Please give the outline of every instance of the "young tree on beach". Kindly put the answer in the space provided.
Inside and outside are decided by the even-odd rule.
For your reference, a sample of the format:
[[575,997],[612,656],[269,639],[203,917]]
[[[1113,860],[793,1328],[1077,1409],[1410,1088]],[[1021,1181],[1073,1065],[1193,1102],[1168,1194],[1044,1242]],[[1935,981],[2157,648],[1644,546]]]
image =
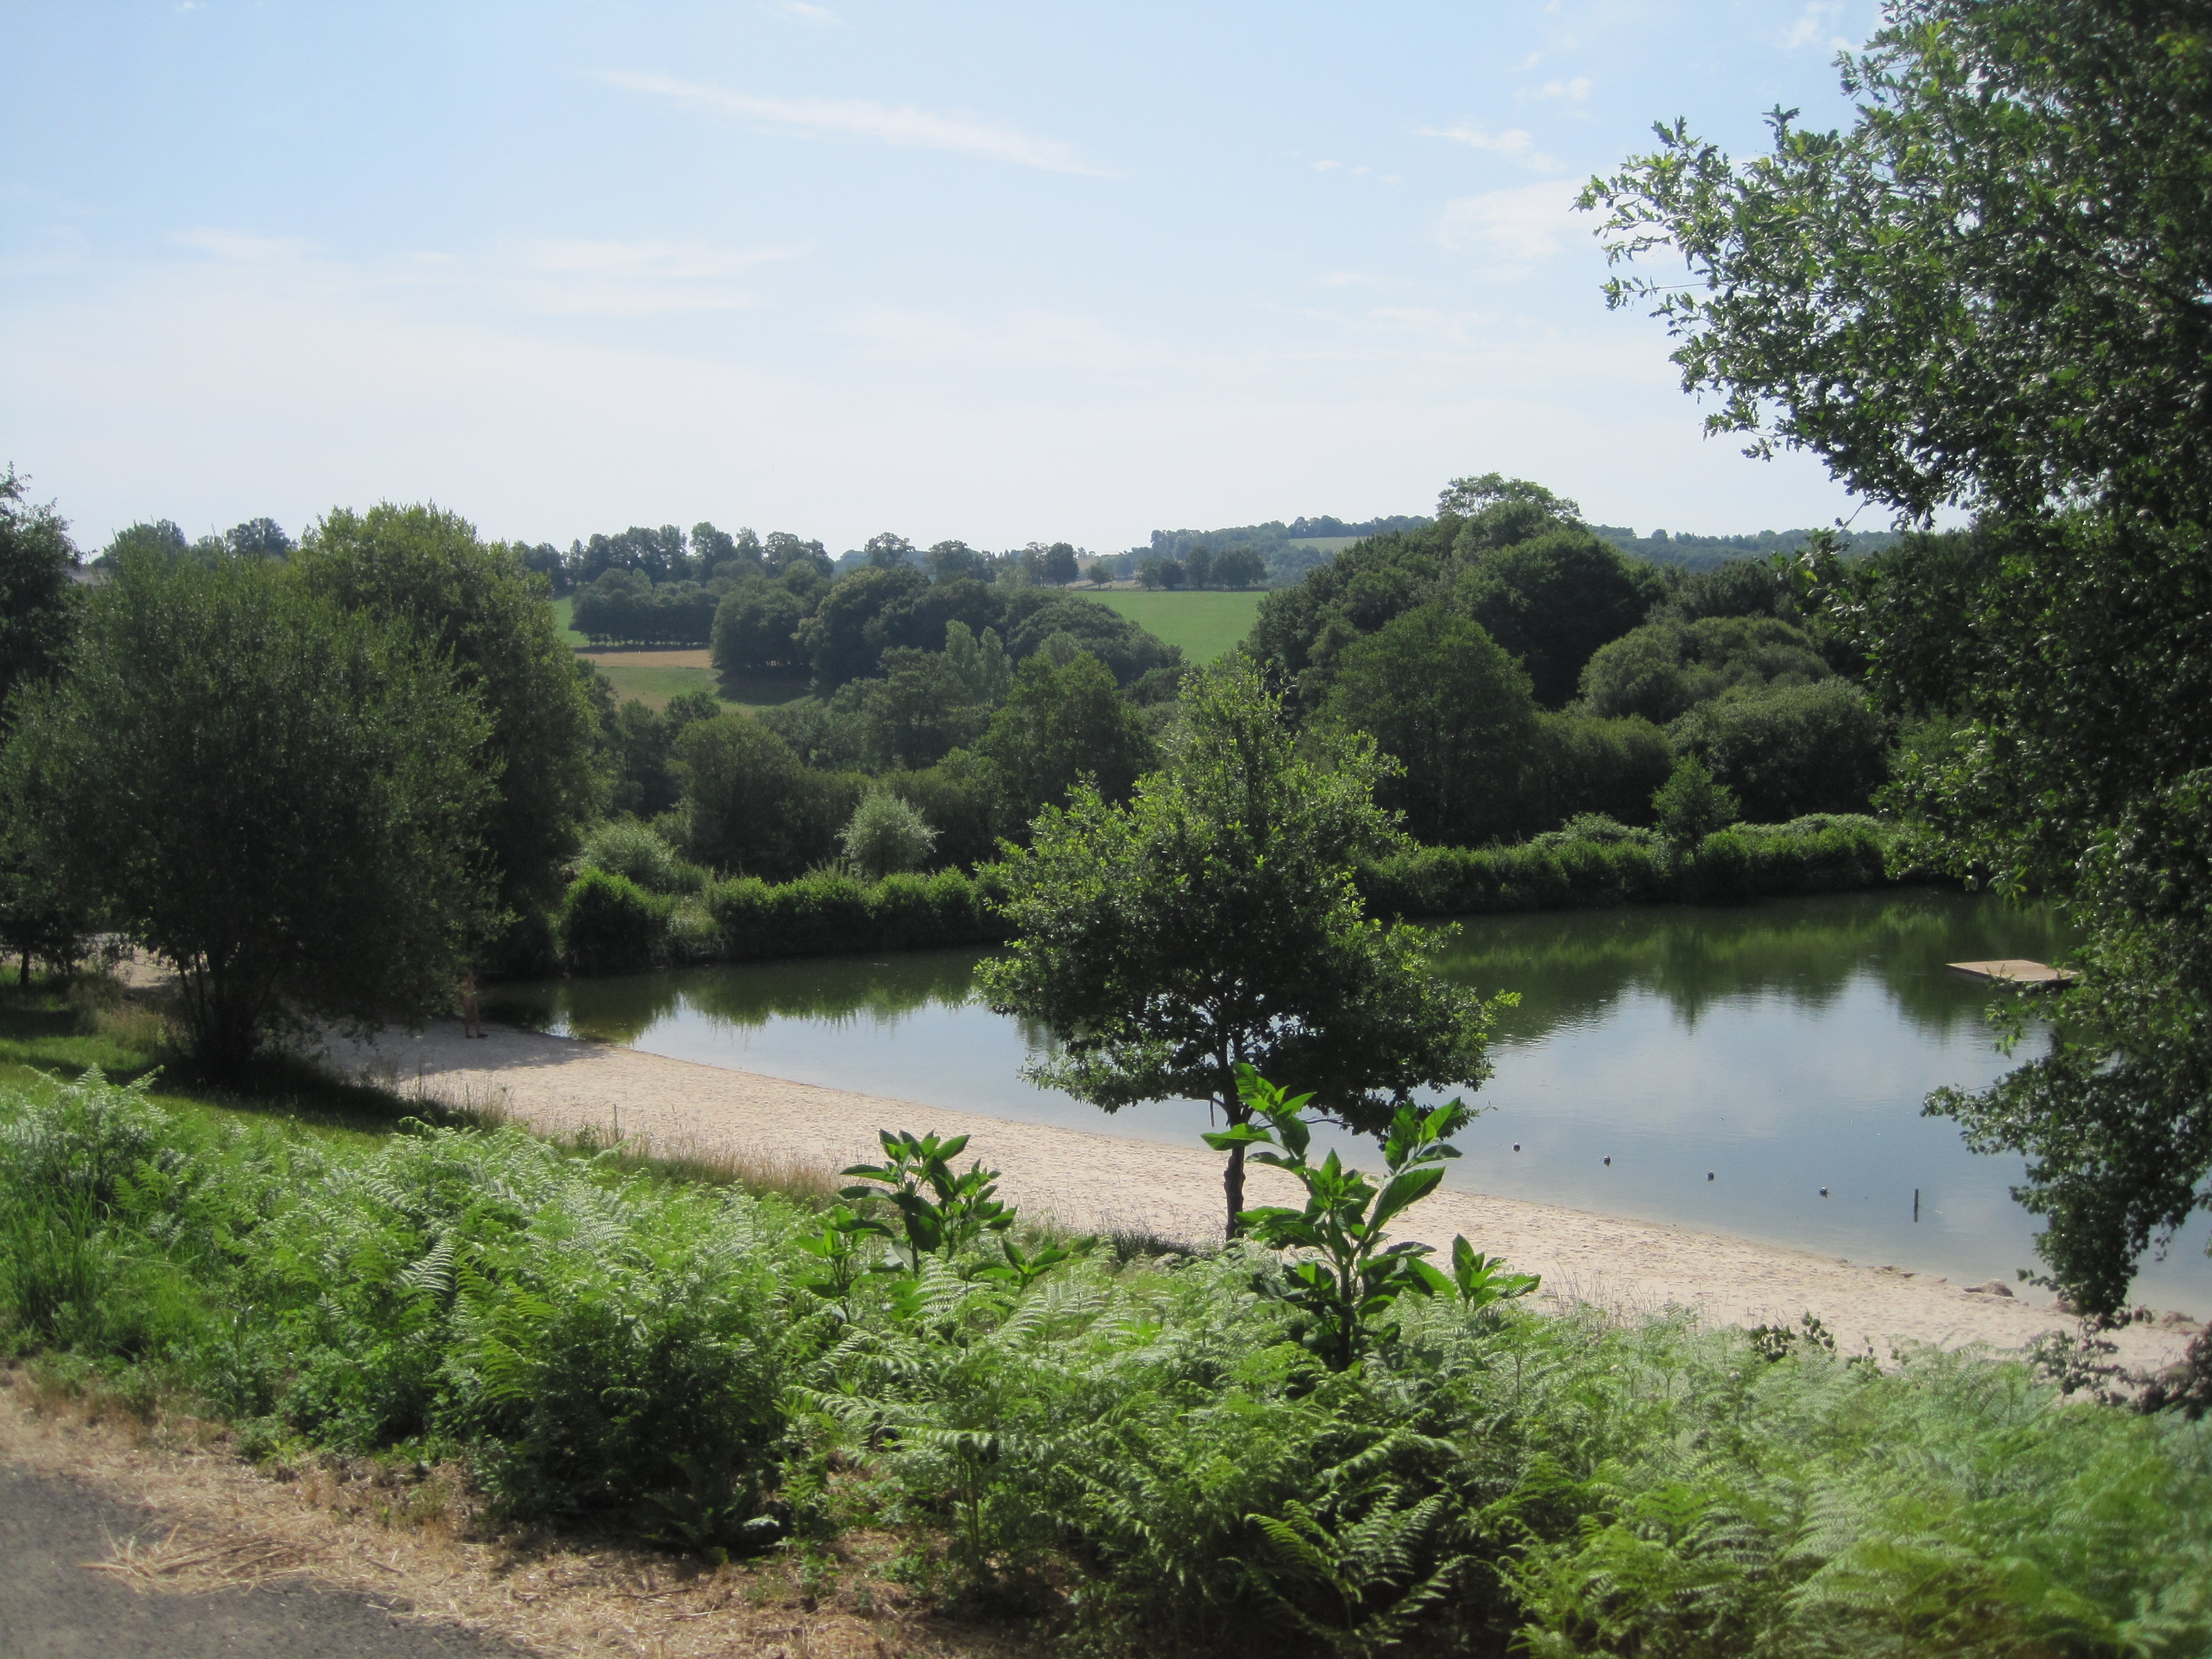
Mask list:
[[[1378,1133],[1418,1088],[1479,1085],[1490,1072],[1486,1053],[1493,1006],[1431,971],[1425,932],[1368,920],[1352,879],[1355,859],[1397,844],[1399,832],[1373,797],[1385,768],[1368,738],[1350,735],[1302,746],[1251,664],[1237,657],[1189,684],[1183,725],[1164,763],[1123,806],[1079,785],[1065,809],[1047,806],[1035,823],[1031,847],[1006,851],[1004,910],[1015,934],[1006,955],[981,964],[981,984],[992,1007],[1047,1024],[1060,1046],[1029,1074],[1111,1111],[1140,1100],[1202,1099],[1233,1127],[1250,1117],[1237,1084],[1241,1064],[1313,1097],[1316,1109],[1363,1133]],[[1243,1206],[1243,1146],[1232,1147],[1224,1177],[1229,1232]]]

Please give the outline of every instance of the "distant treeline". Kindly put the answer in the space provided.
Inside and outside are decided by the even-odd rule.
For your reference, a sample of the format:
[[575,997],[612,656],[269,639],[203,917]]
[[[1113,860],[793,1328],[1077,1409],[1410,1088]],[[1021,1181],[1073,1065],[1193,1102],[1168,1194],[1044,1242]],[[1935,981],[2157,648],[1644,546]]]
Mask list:
[[[1101,562],[1119,579],[1138,578],[1149,562],[1158,568],[1174,563],[1188,569],[1194,552],[1217,562],[1223,554],[1243,551],[1258,555],[1267,586],[1282,586],[1329,562],[1344,542],[1387,532],[1415,528],[1430,521],[1420,515],[1383,516],[1352,523],[1324,515],[1212,530],[1153,530],[1146,544]],[[1338,544],[1318,548],[1302,544],[1314,540]],[[1192,580],[1190,586],[1207,586],[1204,580]],[[1160,582],[1164,586],[1181,586],[1180,582]]]
[[[1729,561],[1797,552],[1814,532],[1811,530],[1765,531],[1752,535],[1702,536],[1658,530],[1641,538],[1632,528],[1592,524],[1590,532],[1633,556],[1695,570],[1706,569]],[[1900,539],[1896,532],[1856,531],[1845,533],[1843,543],[1848,551],[1864,554],[1885,550]]]

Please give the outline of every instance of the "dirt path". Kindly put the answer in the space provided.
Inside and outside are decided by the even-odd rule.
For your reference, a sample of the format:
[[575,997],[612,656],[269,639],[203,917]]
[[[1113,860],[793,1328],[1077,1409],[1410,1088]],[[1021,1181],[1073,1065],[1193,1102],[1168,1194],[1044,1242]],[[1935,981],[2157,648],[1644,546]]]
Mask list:
[[[830,1170],[876,1155],[878,1127],[970,1133],[970,1151],[1004,1175],[1000,1190],[1028,1212],[1080,1229],[1138,1228],[1169,1239],[1215,1239],[1221,1229],[1221,1160],[1211,1152],[975,1115],[497,1026],[485,1041],[463,1041],[455,1024],[390,1035],[369,1048],[342,1044],[331,1058],[343,1066],[458,1104],[498,1108],[541,1129],[568,1133],[587,1127],[645,1139],[659,1153],[724,1156],[761,1167]],[[1443,1246],[1457,1233],[1522,1270],[1541,1273],[1547,1294],[1631,1311],[1687,1305],[1712,1324],[1795,1323],[1808,1310],[1824,1320],[1847,1351],[1911,1342],[2019,1348],[2043,1332],[2072,1326],[2050,1301],[1971,1293],[1942,1280],[1669,1225],[1446,1189],[1422,1203],[1402,1231]],[[2179,1359],[2189,1330],[2138,1326],[2119,1334],[2123,1360],[2160,1366]],[[1247,1202],[1286,1202],[1292,1188],[1287,1176],[1255,1167]]]
[[0,1463],[0,1659],[307,1659],[313,1655],[343,1659],[492,1659],[530,1651],[450,1626],[403,1620],[368,1595],[328,1589],[297,1577],[193,1594],[143,1590],[118,1565],[118,1553],[159,1544],[170,1529],[155,1510],[67,1477],[35,1474]]

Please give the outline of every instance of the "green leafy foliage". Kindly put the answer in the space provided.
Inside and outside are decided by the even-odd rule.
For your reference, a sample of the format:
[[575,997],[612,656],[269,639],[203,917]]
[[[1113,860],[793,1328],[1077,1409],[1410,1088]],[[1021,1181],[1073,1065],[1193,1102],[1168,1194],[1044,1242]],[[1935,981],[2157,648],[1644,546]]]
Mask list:
[[841,1189],[840,1196],[848,1200],[883,1197],[898,1216],[909,1268],[919,1273],[924,1255],[938,1255],[951,1261],[986,1233],[1003,1233],[1013,1225],[1013,1211],[994,1197],[997,1172],[984,1170],[979,1159],[965,1172],[955,1173],[951,1163],[967,1145],[968,1136],[939,1137],[885,1130],[878,1134],[886,1157],[881,1165],[856,1164],[842,1172],[865,1183]]
[[1705,763],[1692,754],[1680,758],[1666,784],[1654,795],[1653,805],[1660,833],[1678,853],[1688,849],[1735,819],[1741,808],[1733,791],[1717,781]]
[[120,932],[179,966],[192,1053],[211,1072],[235,1073],[276,1026],[306,1020],[377,1020],[444,1007],[463,956],[489,934],[497,914],[498,880],[482,842],[493,796],[492,722],[447,665],[411,634],[365,611],[342,611],[278,563],[227,556],[209,565],[134,555],[88,600],[70,675],[21,696],[5,763],[13,799],[36,790],[51,836],[42,844],[67,890],[111,916]]
[[897,795],[879,788],[864,795],[839,836],[845,860],[866,879],[878,882],[886,876],[915,870],[927,863],[938,836],[915,807]]
[[[1257,1282],[1265,1293],[1280,1297],[1310,1322],[1302,1340],[1334,1370],[1346,1371],[1377,1341],[1395,1334],[1386,1321],[1399,1297],[1461,1291],[1468,1300],[1480,1304],[1534,1291],[1538,1282],[1532,1275],[1507,1277],[1456,1239],[1453,1279],[1423,1263],[1431,1247],[1410,1240],[1384,1247],[1385,1224],[1434,1189],[1443,1178],[1442,1163],[1460,1154],[1444,1138],[1465,1127],[1473,1115],[1459,1099],[1428,1111],[1401,1104],[1382,1138],[1387,1174],[1380,1188],[1343,1164],[1333,1149],[1319,1166],[1310,1163],[1310,1130],[1304,1117],[1311,1096],[1291,1096],[1248,1066],[1240,1067],[1237,1085],[1252,1120],[1204,1137],[1214,1150],[1262,1146],[1252,1159],[1286,1171],[1306,1189],[1303,1209],[1267,1206],[1238,1218],[1253,1241],[1273,1249],[1298,1253],[1283,1267],[1279,1279],[1263,1274]],[[1287,1546],[1296,1529],[1270,1535]]]
[[819,772],[807,767],[776,732],[752,716],[733,713],[687,725],[675,741],[676,761],[684,778],[690,814],[691,855],[720,871],[786,881],[820,861],[859,803],[865,781],[853,775]]
[[1782,822],[1813,813],[1862,813],[1887,777],[1888,734],[1860,689],[1836,678],[1728,696],[1692,708],[1668,729],[1676,754],[1699,761],[1737,796],[1740,813],[1758,822]]
[[291,565],[301,583],[349,611],[367,612],[433,656],[450,659],[457,685],[476,701],[489,726],[477,765],[489,785],[480,837],[490,860],[498,903],[518,917],[548,906],[560,891],[564,864],[598,800],[593,714],[544,603],[543,584],[507,544],[483,544],[467,520],[431,507],[383,504],[362,514],[336,509],[307,532]]
[[[370,1147],[173,1112],[94,1076],[0,1095],[0,1340],[186,1390],[252,1431],[355,1453],[398,1445],[463,1458],[514,1515],[618,1528],[712,1560],[747,1547],[745,1522],[769,1511],[819,1534],[853,1526],[906,1540],[927,1589],[1019,1594],[1057,1586],[1049,1639],[1103,1653],[1630,1652],[1792,1658],[1808,1653],[2194,1655],[2212,1638],[2212,1426],[2064,1399],[2021,1362],[1914,1351],[1887,1368],[1841,1361],[1823,1346],[1572,1310],[1534,1316],[1471,1249],[1433,1296],[1401,1295],[1353,1368],[1337,1372],[1293,1339],[1306,1316],[1251,1282],[1280,1267],[1249,1242],[1209,1259],[1127,1262],[997,1231],[872,1273],[886,1237],[851,1206],[810,1215],[775,1200],[623,1172],[611,1157],[568,1154],[514,1131],[410,1131]],[[894,1136],[910,1173],[963,1149]],[[1066,1249],[1048,1273],[993,1273],[1013,1246],[1030,1263]]]
[[1819,453],[1852,489],[1923,524],[1945,502],[1982,514],[1971,536],[1917,538],[1854,571],[1814,546],[1798,562],[1802,592],[1824,591],[1890,710],[1948,720],[1948,740],[1912,745],[1893,800],[1931,830],[1931,854],[1954,873],[2069,902],[2092,936],[2058,1018],[2064,1041],[1985,1091],[1931,1097],[1978,1148],[2026,1155],[2021,1202],[2051,1219],[2039,1243],[2054,1279],[2086,1307],[2116,1311],[2140,1256],[2212,1200],[2212,1119],[2204,1109],[2212,1067],[2212,959],[2203,921],[2212,885],[2203,807],[2212,772],[2204,594],[2211,569],[2203,304],[2212,226],[2205,208],[2212,37],[2200,8],[2168,0],[2120,7],[2086,0],[1905,0],[1842,74],[1856,106],[1848,129],[1814,132],[1777,109],[1771,153],[1740,165],[1676,120],[1658,148],[1587,191],[1620,258],[1672,247],[1688,262],[1689,282],[1628,277],[1609,285],[1612,304],[1648,303],[1677,336],[1685,386],[1721,394],[1709,428],[1747,434],[1756,453],[1799,445]]
[[1803,630],[1770,614],[1763,617],[1717,616],[1686,622],[1669,616],[1645,624],[1595,650],[1583,669],[1581,696],[1593,712],[1604,716],[1639,715],[1662,725],[1733,689],[1806,684],[1828,678],[1833,672]]
[[1440,516],[1429,526],[1370,537],[1296,585],[1266,595],[1250,641],[1254,653],[1285,677],[1301,709],[1316,707],[1326,692],[1338,653],[1407,611],[1435,603],[1473,621],[1528,671],[1538,703],[1555,709],[1569,701],[1585,662],[1597,647],[1635,628],[1663,591],[1663,581],[1651,568],[1632,563],[1578,523],[1576,507],[1534,483],[1492,476],[1468,483],[1480,491],[1449,488]]
[[1498,838],[1518,826],[1522,778],[1537,740],[1538,716],[1527,672],[1474,622],[1431,604],[1406,612],[1341,650],[1321,714],[1348,729],[1367,732],[1396,767],[1376,787],[1380,803],[1401,813],[1407,832],[1425,843],[1476,844]]
[[626,876],[599,868],[588,868],[569,885],[554,922],[562,957],[575,970],[586,973],[619,973],[645,969],[665,958],[672,904]]
[[0,475],[0,711],[3,711],[9,693],[18,682],[48,680],[58,672],[71,630],[73,599],[70,571],[77,558],[65,522],[52,508],[25,504],[25,482],[9,464]]
[[[1030,1074],[1110,1110],[1146,1098],[1211,1099],[1234,1126],[1249,1116],[1236,1083],[1240,1062],[1286,1078],[1354,1126],[1374,1128],[1389,1121],[1391,1103],[1419,1087],[1480,1082],[1490,1007],[1426,970],[1419,932],[1368,921],[1353,881],[1355,862],[1398,843],[1372,793],[1382,770],[1367,740],[1346,738],[1324,757],[1306,753],[1251,666],[1234,660],[1198,678],[1186,695],[1183,730],[1164,764],[1120,807],[1080,786],[1066,810],[1046,809],[1028,848],[1011,851],[1000,866],[1012,939],[1007,954],[981,965],[978,978],[993,1008],[1043,1022],[1061,1042]],[[1242,1211],[1242,1147],[1232,1148],[1225,1182],[1229,1231]]]

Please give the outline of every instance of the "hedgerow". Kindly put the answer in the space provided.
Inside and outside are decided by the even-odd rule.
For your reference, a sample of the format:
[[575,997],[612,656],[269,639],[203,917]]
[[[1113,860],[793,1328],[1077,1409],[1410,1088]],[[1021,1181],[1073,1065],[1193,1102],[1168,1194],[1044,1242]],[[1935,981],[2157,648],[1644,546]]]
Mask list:
[[[1928,876],[1897,854],[1894,833],[1869,817],[1819,815],[1780,825],[1735,825],[1705,837],[1687,858],[1675,858],[1653,834],[1586,815],[1561,830],[1514,846],[1473,848],[1424,847],[1363,866],[1358,883],[1371,910],[1384,915],[1421,917],[1662,902],[1724,902],[1765,896],[1860,890]],[[562,933],[571,969],[593,973],[675,962],[750,961],[890,949],[969,946],[1002,942],[1008,930],[993,906],[1000,883],[995,865],[968,872],[955,868],[869,880],[828,868],[781,884],[741,877],[709,884],[700,900],[665,898],[592,867],[577,878],[562,908]]]
[[[827,1215],[772,1197],[681,1183],[504,1131],[419,1127],[365,1150],[175,1116],[99,1077],[0,1093],[0,1342],[160,1380],[239,1423],[241,1443],[421,1448],[465,1458],[491,1498],[515,1515],[592,1522],[708,1554],[865,1526],[902,1535],[917,1579],[975,1606],[1020,1607],[1070,1651],[1229,1655],[1267,1652],[1698,1656],[2202,1654],[2212,1639],[2212,1424],[2064,1401],[2025,1363],[1980,1354],[1911,1351],[1881,1366],[1778,1334],[1701,1330],[1682,1316],[1632,1320],[1407,1291],[1352,1358],[1315,1331],[1276,1255],[1248,1243],[1200,1257],[1132,1258],[1009,1231],[983,1178],[953,1178],[954,1146],[897,1139],[868,1190],[905,1186],[921,1208],[871,1206],[859,1188]],[[861,1253],[849,1273],[824,1273],[840,1237]]]

